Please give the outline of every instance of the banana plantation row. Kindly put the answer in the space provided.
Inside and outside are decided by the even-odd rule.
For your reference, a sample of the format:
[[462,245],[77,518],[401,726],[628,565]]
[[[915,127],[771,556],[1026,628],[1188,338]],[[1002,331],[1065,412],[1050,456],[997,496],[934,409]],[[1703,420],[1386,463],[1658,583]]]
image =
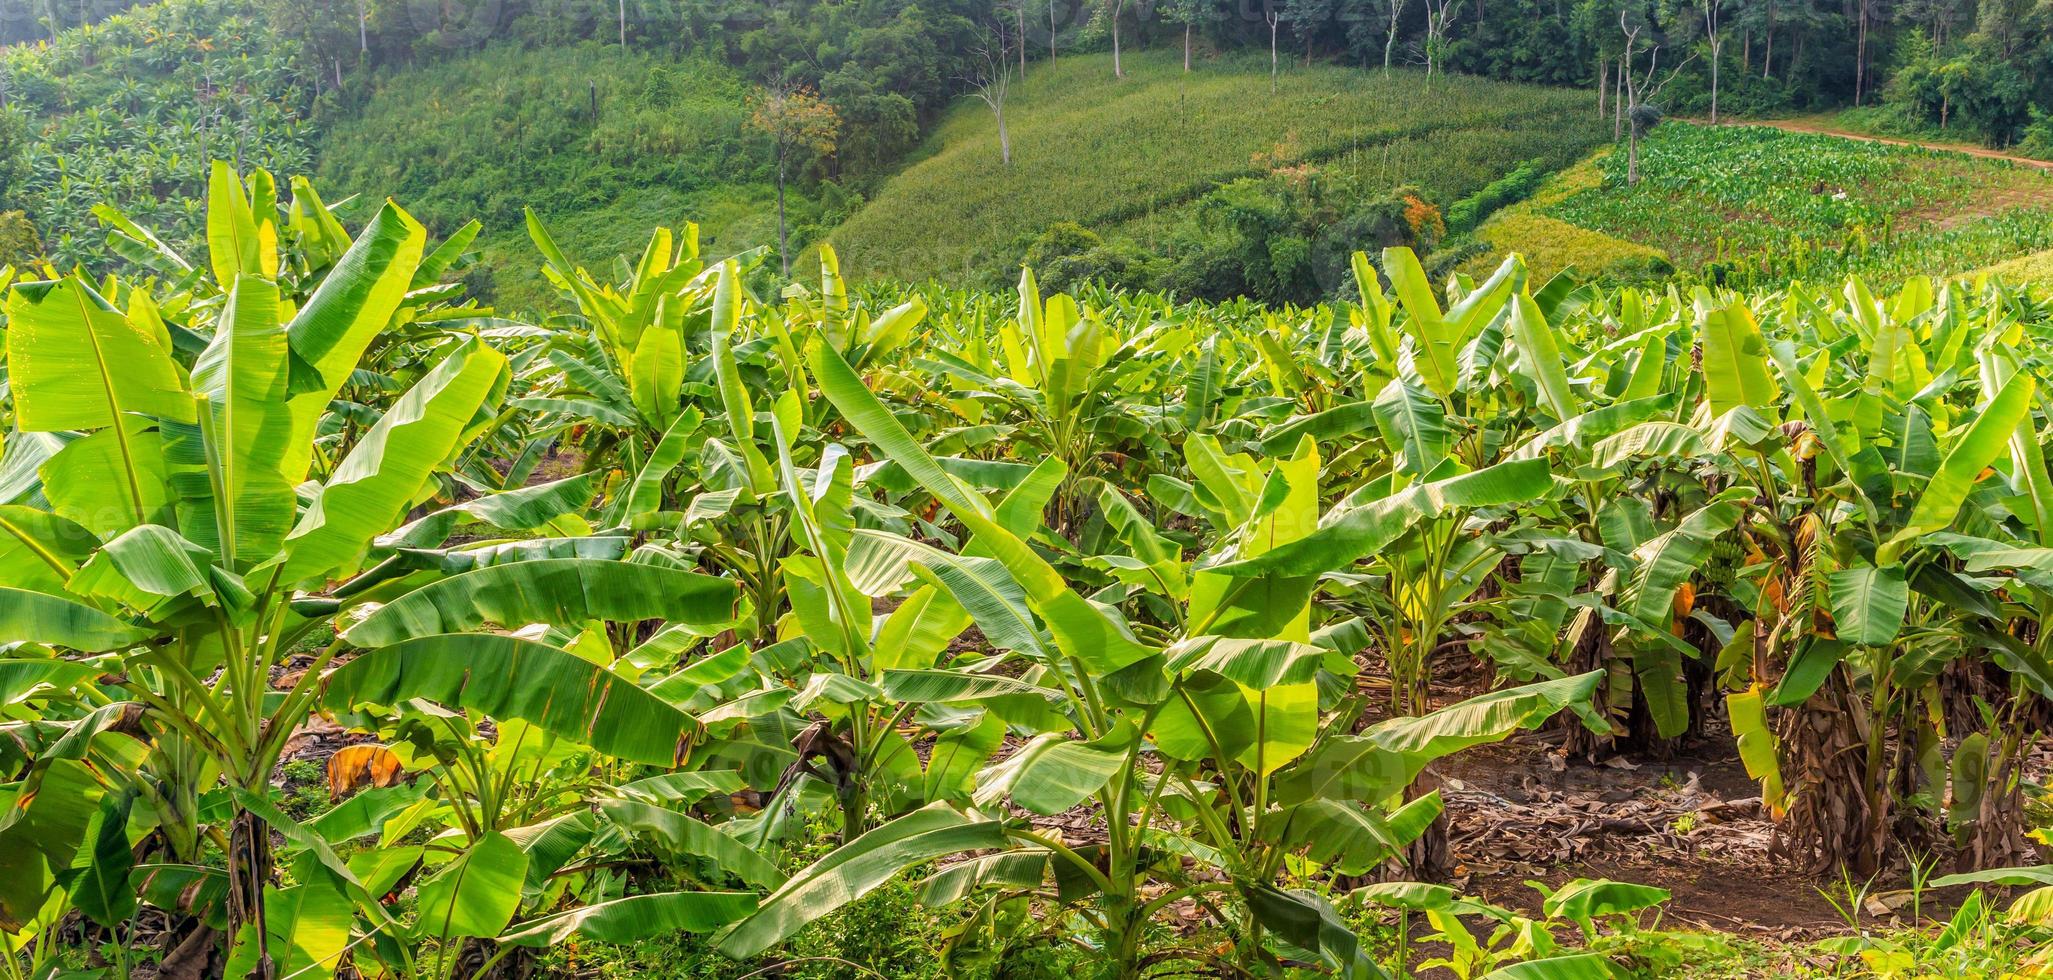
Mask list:
[[[909,873],[922,902],[962,911],[943,955],[968,964],[1036,944],[1081,945],[1119,978],[1172,966],[1237,975],[1303,968],[1354,978],[1405,970],[1358,937],[1350,908],[1451,909],[1441,796],[1414,785],[1434,759],[1549,725],[1585,760],[1730,733],[1798,865],[1871,874],[1910,851],[1953,854],[1962,871],[2033,863],[2027,762],[2052,697],[2053,478],[2043,454],[2050,301],[1996,284],[1913,280],[1886,296],[1859,283],[1758,294],[1618,290],[1530,280],[1515,257],[1484,281],[1430,282],[1407,250],[1354,259],[1359,300],[1305,309],[1183,305],[1153,294],[1042,295],[1027,272],[1015,298],[940,289],[850,288],[824,251],[818,281],[785,287],[756,255],[706,262],[692,229],[657,231],[638,261],[598,274],[575,264],[529,219],[562,309],[517,322],[471,304],[458,281],[475,224],[438,243],[392,203],[352,233],[306,184],[215,168],[203,255],[185,255],[110,209],[100,214],[133,276],[18,270],[8,291],[0,501],[0,917],[9,977],[42,976],[80,936],[131,936],[145,907],[169,917],[165,970],[210,958],[230,977],[488,977],[548,946],[690,932],[737,960],[755,960],[857,897]],[[322,718],[355,735],[325,763],[339,805],[302,821],[281,808],[278,768]],[[1578,881],[1547,900],[1580,921],[1644,908],[1653,889]],[[1603,975],[1604,958],[1523,919],[1518,955],[1569,976]],[[1462,649],[1494,672],[1490,693],[1448,705],[1433,666]],[[1169,919],[1188,907],[1227,943],[1189,943]],[[823,831],[825,857],[792,859]]]

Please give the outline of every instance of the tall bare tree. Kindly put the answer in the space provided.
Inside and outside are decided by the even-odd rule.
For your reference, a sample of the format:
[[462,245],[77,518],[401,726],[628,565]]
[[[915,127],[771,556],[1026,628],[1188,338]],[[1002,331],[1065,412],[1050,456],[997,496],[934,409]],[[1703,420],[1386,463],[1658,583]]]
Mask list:
[[1013,77],[1013,65],[1010,59],[1002,19],[993,31],[994,38],[979,46],[972,60],[973,72],[962,78],[970,93],[982,101],[993,111],[996,123],[1002,165],[1010,167],[1011,151],[1005,112],[1006,100]]
[[1425,27],[1426,35],[1424,40],[1427,76],[1431,76],[1441,68],[1450,27],[1460,16],[1466,6],[1463,0],[1425,0],[1427,18]]
[[1124,5],[1124,0],[1108,0],[1108,9],[1110,13],[1110,22],[1115,78],[1125,78],[1121,58],[1121,39],[1119,25]]
[[1726,26],[1724,22],[1724,0],[1694,0],[1702,16],[1706,44],[1710,57],[1710,91],[1709,122],[1715,126],[1719,121],[1719,76],[1723,47],[1726,40]]
[[[1621,10],[1619,24],[1625,43],[1621,59],[1621,81],[1628,148],[1627,184],[1636,185],[1639,179],[1639,144],[1645,133],[1658,122],[1660,114],[1656,101],[1660,93],[1695,57],[1694,53],[1669,69],[1665,76],[1659,76],[1661,44],[1647,35],[1647,25],[1642,21],[1633,21],[1628,10]],[[1648,57],[1645,73],[1635,74],[1636,60],[1643,49]]]
[[1383,70],[1386,75],[1391,69],[1396,42],[1399,35],[1402,14],[1406,6],[1406,0],[1387,0],[1388,19],[1383,54]]
[[1279,19],[1279,13],[1275,6],[1274,0],[1266,0],[1265,5],[1265,19],[1269,29],[1271,54],[1271,91],[1272,95],[1276,93],[1278,85],[1278,69],[1277,42]]

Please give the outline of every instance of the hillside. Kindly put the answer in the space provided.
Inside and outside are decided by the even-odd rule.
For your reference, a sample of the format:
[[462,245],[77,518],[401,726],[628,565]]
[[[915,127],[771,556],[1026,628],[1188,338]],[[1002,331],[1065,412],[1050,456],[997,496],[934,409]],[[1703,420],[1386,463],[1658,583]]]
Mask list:
[[195,245],[203,232],[202,202],[211,160],[226,158],[242,170],[266,168],[282,181],[309,170],[315,138],[307,118],[312,98],[294,67],[295,46],[268,33],[256,0],[168,0],[107,18],[88,29],[66,29],[54,44],[12,45],[0,52],[6,110],[0,119],[0,190],[7,208],[25,211],[40,237],[44,254],[61,267],[80,262],[99,264],[111,257],[94,206],[113,206],[181,249]]
[[[730,252],[775,241],[774,201],[766,155],[746,128],[748,85],[736,70],[704,58],[673,59],[589,43],[535,50],[505,44],[429,66],[381,72],[361,107],[330,124],[319,149],[320,184],[333,197],[349,192],[401,200],[432,229],[444,233],[475,217],[484,224],[473,285],[508,309],[537,309],[548,297],[537,256],[524,231],[522,208],[535,206],[565,250],[594,268],[606,268],[614,255],[639,252],[651,227],[698,220],[710,251]],[[796,224],[811,221],[810,205],[795,199]]]
[[1856,274],[1884,283],[1911,276],[1958,273],[2053,246],[2053,175],[2037,168],[1966,154],[1757,126],[1703,126],[1675,121],[1658,127],[1642,144],[1640,184],[1628,184],[1624,152],[1607,152],[1558,176],[1534,199],[1501,212],[1477,231],[1499,253],[1525,251],[1538,269],[1574,266],[1586,274],[1644,276],[1643,249],[1664,251],[1678,270],[1736,282],[1777,284],[1799,279],[1818,281]]
[[922,157],[884,185],[868,204],[828,236],[848,269],[858,275],[907,277],[980,275],[1017,261],[1025,241],[1057,222],[1074,222],[1102,235],[1123,235],[1145,242],[1162,239],[1185,215],[1185,206],[1229,180],[1309,163],[1326,196],[1357,199],[1411,183],[1443,207],[1529,159],[1556,169],[1582,156],[1604,136],[1589,93],[1401,71],[1389,75],[1324,64],[1286,67],[1272,96],[1266,59],[1222,58],[1204,61],[1186,75],[1175,51],[1128,52],[1125,80],[1113,78],[1108,57],[1086,54],[1033,65],[1005,105],[1014,158],[1010,168],[1000,162],[995,119],[983,102],[967,100],[929,138]]

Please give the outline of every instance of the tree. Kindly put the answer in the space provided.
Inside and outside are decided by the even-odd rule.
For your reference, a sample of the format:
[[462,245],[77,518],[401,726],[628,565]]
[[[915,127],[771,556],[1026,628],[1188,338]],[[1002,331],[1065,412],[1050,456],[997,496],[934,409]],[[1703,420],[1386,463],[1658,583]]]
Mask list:
[[1448,30],[1466,7],[1460,0],[1426,0],[1426,27],[1425,50],[1427,73],[1429,77],[1441,66],[1446,51]]
[[1107,8],[1109,15],[1115,78],[1124,78],[1121,56],[1121,42],[1119,26],[1125,0],[1107,0]]
[[1391,68],[1394,49],[1399,32],[1403,11],[1406,5],[1406,0],[1388,0],[1387,6],[1388,10],[1387,30],[1383,52],[1383,70],[1387,74]]
[[1279,14],[1274,5],[1274,0],[1266,0],[1265,5],[1265,20],[1269,29],[1271,61],[1271,94],[1275,94],[1277,87],[1278,60],[1277,55],[1277,35],[1279,20]]
[[1307,66],[1311,64],[1314,38],[1321,26],[1332,21],[1335,15],[1334,0],[1285,0],[1284,18],[1291,22],[1293,31],[1304,44],[1304,58]]
[[1226,15],[1216,0],[1169,0],[1165,8],[1166,17],[1183,25],[1183,65],[1186,72],[1192,70],[1193,36],[1198,25],[1214,23],[1224,19]]
[[[1627,185],[1636,185],[1638,181],[1638,148],[1642,136],[1659,121],[1661,113],[1655,101],[1661,91],[1695,58],[1694,54],[1669,70],[1668,74],[1656,82],[1661,46],[1659,42],[1643,38],[1649,26],[1645,20],[1632,18],[1632,10],[1620,10],[1619,23],[1625,42],[1620,64],[1621,102],[1626,123],[1628,146]],[[1643,74],[1635,75],[1635,64],[1643,42],[1649,62]]]
[[994,112],[1003,166],[1009,167],[1011,160],[1010,144],[1005,115],[1005,103],[1012,77],[1012,62],[1008,56],[1002,20],[994,31],[996,46],[987,44],[980,47],[976,66],[972,73],[963,79],[973,95],[985,103]]
[[1722,60],[1722,50],[1726,37],[1723,4],[1723,0],[1694,0],[1702,17],[1706,45],[1710,56],[1710,91],[1709,122],[1715,126],[1719,120],[1719,73]]
[[793,155],[803,153],[819,159],[834,154],[840,127],[840,119],[833,107],[818,97],[811,88],[780,82],[759,89],[751,99],[750,126],[770,137],[774,151],[777,195],[779,250],[783,274],[789,276],[790,268],[786,206],[786,183]]
[[1858,106],[1864,104],[1869,86],[1867,69],[1870,27],[1873,17],[1874,0],[1855,0],[1856,18],[1856,47],[1854,63],[1854,104]]

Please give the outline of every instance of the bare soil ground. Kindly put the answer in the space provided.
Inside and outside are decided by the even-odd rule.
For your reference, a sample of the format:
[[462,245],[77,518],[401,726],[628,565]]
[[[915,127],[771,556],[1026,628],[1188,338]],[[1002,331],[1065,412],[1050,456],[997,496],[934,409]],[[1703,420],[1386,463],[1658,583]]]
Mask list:
[[1839,930],[1843,923],[1815,881],[1773,854],[1774,830],[1756,787],[1729,750],[1708,738],[1666,762],[1634,762],[1621,756],[1599,766],[1569,759],[1557,746],[1558,735],[1538,733],[1452,757],[1438,772],[1447,809],[1458,884],[1487,901],[1537,911],[1541,894],[1525,883],[1530,880],[1556,886],[1578,877],[1607,878],[1667,888],[1674,894],[1667,922],[1781,941],[1808,939]]

